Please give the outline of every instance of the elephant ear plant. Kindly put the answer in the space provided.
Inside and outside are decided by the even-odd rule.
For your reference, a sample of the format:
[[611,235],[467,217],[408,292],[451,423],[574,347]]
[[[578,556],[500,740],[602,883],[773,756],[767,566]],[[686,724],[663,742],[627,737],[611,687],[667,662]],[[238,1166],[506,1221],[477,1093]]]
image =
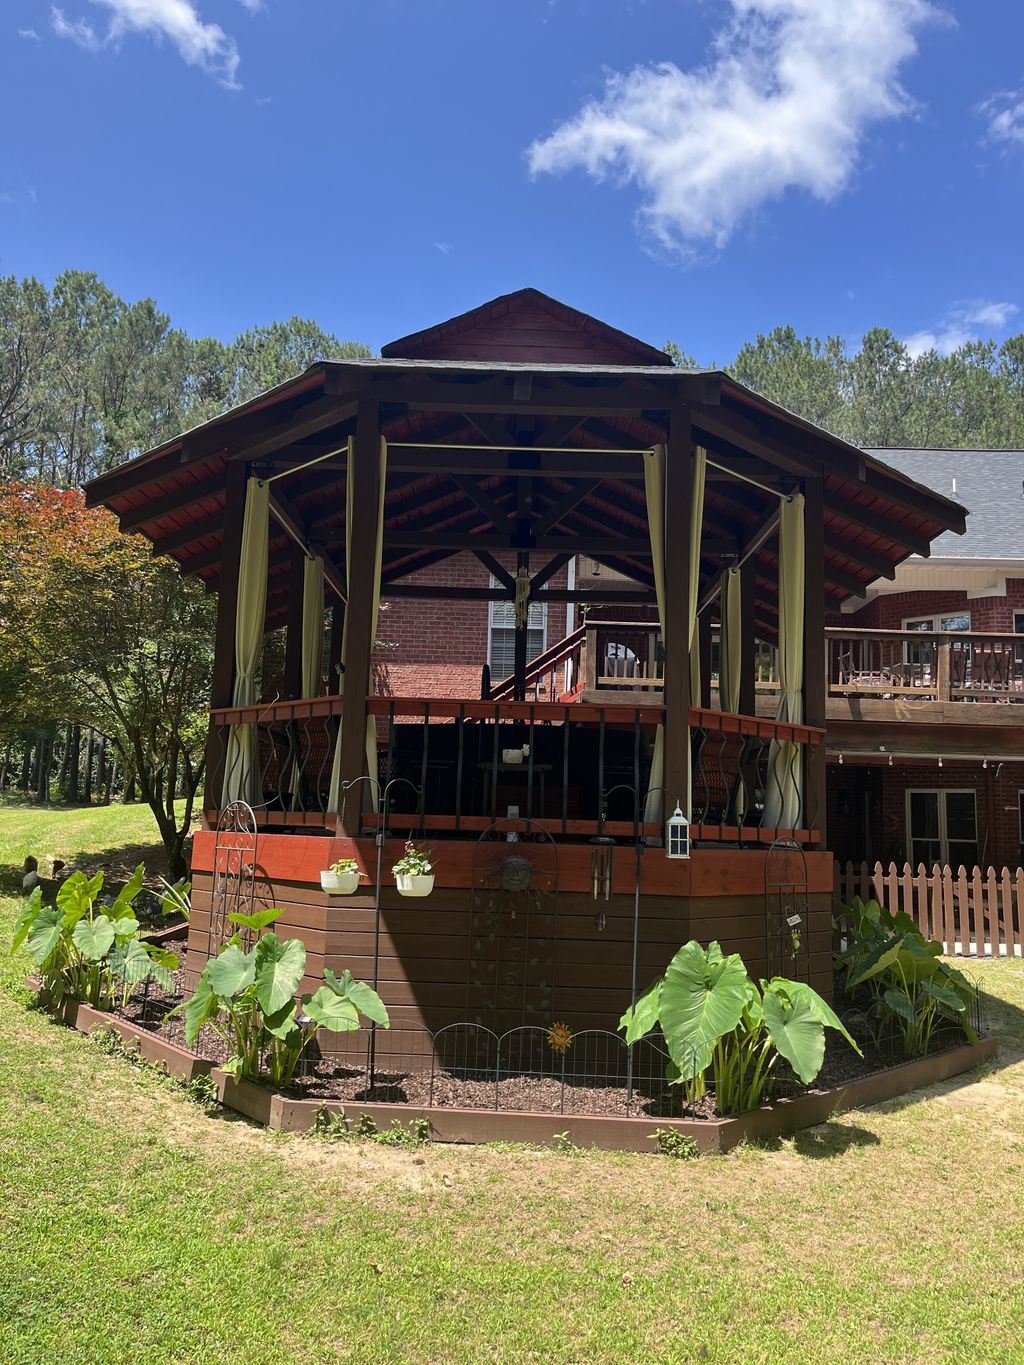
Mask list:
[[[193,997],[183,1005],[188,1046],[193,1047],[203,1025],[208,1025],[224,1040],[230,1054],[223,1068],[237,1080],[268,1080],[275,1088],[289,1084],[303,1053],[320,1027],[335,1033],[359,1030],[361,1016],[383,1027],[389,1027],[388,1014],[377,992],[345,971],[339,977],[329,969],[324,969],[324,984],[297,1002],[296,993],[305,973],[306,949],[300,939],[281,940],[272,932],[265,932],[247,952],[238,933],[205,965]],[[283,913],[272,909],[251,914],[232,914],[231,921],[252,933],[261,933]]]
[[831,1028],[842,1034],[858,1054],[859,1048],[830,1007],[809,985],[780,978],[753,982],[739,954],[724,955],[716,941],[705,948],[691,940],[676,953],[663,975],[653,981],[619,1022],[629,1044],[658,1032],[666,1050],[668,1081],[682,1086],[689,1103],[703,1098],[709,1078],[713,1078],[717,1108],[721,1114],[736,1114],[756,1108],[769,1096],[780,1056],[806,1085],[818,1076],[824,1057],[824,1029]]
[[865,903],[857,897],[851,906],[843,906],[840,926],[848,945],[838,959],[838,967],[845,972],[846,995],[856,1003],[858,1021],[878,1043],[894,1030],[901,1039],[904,1056],[924,1056],[930,1049],[937,1029],[951,1027],[973,1044],[979,1039],[967,1016],[976,993],[970,982],[954,967],[941,961],[942,943],[927,940],[914,923],[903,911],[891,912],[874,900]]
[[151,978],[167,990],[174,988],[171,973],[179,964],[176,954],[139,938],[140,926],[131,906],[144,885],[144,867],[140,863],[128,883],[108,906],[99,901],[104,879],[102,871],[90,879],[76,871],[61,884],[53,906],[43,904],[42,889],[37,886],[17,917],[11,951],[24,944],[40,975],[43,991],[57,1007],[70,998],[100,1008],[125,1007],[136,986]]

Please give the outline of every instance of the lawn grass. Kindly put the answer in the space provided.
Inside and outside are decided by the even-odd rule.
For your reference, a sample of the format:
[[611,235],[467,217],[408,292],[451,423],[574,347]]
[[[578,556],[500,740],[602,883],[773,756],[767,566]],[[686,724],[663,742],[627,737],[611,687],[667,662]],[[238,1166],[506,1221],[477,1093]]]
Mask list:
[[[1000,1060],[979,1073],[821,1126],[775,1146],[683,1163],[656,1157],[491,1147],[394,1149],[281,1136],[197,1107],[166,1080],[111,1056],[30,1008],[22,961],[0,953],[0,1357],[13,1362],[248,1362],[620,1362],[636,1360],[742,1362],[1021,1361],[1024,1288],[1024,962],[972,963],[988,994],[988,1017],[1001,1042]],[[19,864],[26,843],[49,841],[46,851],[103,852],[148,837],[138,811],[46,812],[0,810],[0,868]],[[0,942],[7,942],[17,901],[0,900]]]

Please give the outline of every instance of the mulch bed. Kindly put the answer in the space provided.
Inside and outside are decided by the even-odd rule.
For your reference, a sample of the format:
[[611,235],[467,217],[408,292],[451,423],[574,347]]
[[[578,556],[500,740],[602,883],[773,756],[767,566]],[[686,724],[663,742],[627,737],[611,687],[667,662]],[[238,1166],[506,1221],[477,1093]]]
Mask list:
[[[345,1057],[319,1054],[316,1047],[287,1093],[298,1099],[331,1101],[345,1105],[364,1103],[408,1104],[412,1108],[447,1107],[581,1115],[630,1115],[644,1117],[714,1119],[719,1117],[712,1092],[694,1105],[686,1105],[681,1090],[648,1073],[638,1075],[631,1104],[622,1080],[593,1083],[573,1079],[569,1065],[564,1085],[559,1074],[530,1074],[528,1070],[496,1078],[493,1070],[437,1066],[431,1074],[429,1057],[398,1064],[393,1056],[379,1056],[374,1085],[370,1085],[361,1043]],[[865,1056],[859,1058],[839,1035],[827,1030],[824,1064],[813,1086],[804,1087],[782,1061],[776,1066],[773,1099],[790,1098],[826,1091],[889,1068],[904,1060],[896,1041],[880,1047],[858,1038]],[[184,1014],[168,1015],[184,998],[183,968],[173,973],[174,989],[168,993],[150,982],[148,996],[138,992],[120,1017],[185,1048]],[[226,1060],[226,1049],[220,1037],[205,1027],[194,1050],[199,1055],[219,1063]],[[964,1041],[951,1032],[934,1038],[931,1053],[939,1053]],[[841,1017],[849,1007],[837,991],[836,1008]],[[393,1047],[398,1035],[380,1035]],[[421,1049],[425,1040],[417,1034],[415,1045]]]

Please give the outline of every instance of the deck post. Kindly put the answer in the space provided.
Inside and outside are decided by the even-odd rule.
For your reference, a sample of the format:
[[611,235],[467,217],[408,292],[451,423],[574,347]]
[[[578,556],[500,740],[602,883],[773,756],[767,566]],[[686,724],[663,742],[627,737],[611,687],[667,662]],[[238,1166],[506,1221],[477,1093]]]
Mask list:
[[671,813],[671,804],[678,800],[689,816],[690,794],[690,760],[689,715],[690,703],[689,622],[690,524],[693,490],[693,458],[689,407],[678,407],[670,411],[665,466],[665,604],[663,620],[665,735],[664,785],[667,792],[666,815]]
[[[709,607],[697,619],[697,643],[700,661],[700,697],[697,704],[703,708],[711,709],[711,686],[713,633],[712,629],[711,608]],[[721,705],[721,684],[719,684],[719,709],[724,709]]]
[[305,553],[294,543],[291,547],[291,558],[288,572],[287,611],[283,687],[284,697],[288,700],[296,700],[302,697],[302,643]]
[[373,631],[379,488],[381,473],[379,403],[368,399],[359,400],[348,477],[352,484],[350,505],[353,525],[348,529],[350,561],[348,576],[349,598],[347,606],[344,669],[344,708],[340,761],[340,784],[355,783],[337,816],[337,833],[350,837],[359,836],[361,811],[367,799],[366,784],[358,782],[366,767],[367,712],[365,703],[370,690]]
[[[805,563],[804,586],[804,689],[803,705],[805,724],[824,729],[826,722],[826,669],[824,572],[825,554],[823,481],[822,476],[808,477],[804,480]],[[826,846],[826,747],[823,743],[806,751],[804,766],[804,822],[807,828],[819,830],[822,849]]]
[[[242,538],[246,501],[248,469],[245,461],[230,461],[226,472],[224,518],[211,687],[211,710],[232,706],[235,666],[235,634]],[[204,817],[209,825],[211,815],[220,809],[228,734],[211,722],[207,742],[204,793]]]

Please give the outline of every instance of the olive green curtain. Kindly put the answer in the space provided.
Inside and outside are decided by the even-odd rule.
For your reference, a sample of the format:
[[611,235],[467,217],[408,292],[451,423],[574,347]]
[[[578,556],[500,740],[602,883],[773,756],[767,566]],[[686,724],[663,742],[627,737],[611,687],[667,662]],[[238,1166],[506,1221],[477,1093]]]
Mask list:
[[[250,477],[246,485],[246,500],[242,531],[235,627],[235,674],[233,706],[252,706],[256,700],[256,672],[261,655],[266,607],[268,568],[269,485]],[[228,736],[222,798],[223,808],[236,799],[255,807],[262,803],[257,730],[254,724],[231,726]]]
[[[666,537],[670,529],[665,523],[666,446],[660,443],[644,454],[645,487],[653,572],[660,621],[664,632],[666,598],[665,559]],[[699,594],[700,546],[702,532],[707,456],[704,447],[696,447],[694,455],[690,517],[689,592],[688,597],[688,647],[690,670],[691,698],[698,699],[700,690],[700,664],[696,638],[697,609]],[[645,800],[644,819],[649,822],[661,821],[664,795],[659,789],[664,784],[664,726],[658,725],[656,732],[648,792]],[[689,816],[691,803],[688,791],[683,803]],[[689,743],[688,728],[683,742]]]
[[719,688],[720,706],[723,711],[736,714],[739,710],[741,670],[743,666],[743,643],[741,637],[741,573],[738,568],[729,567],[722,574],[720,598],[720,615],[721,619],[720,642]]
[[[779,533],[779,634],[778,641],[780,698],[777,715],[778,720],[800,724],[803,718],[804,653],[805,531],[805,502],[803,494],[795,494],[781,503]],[[801,747],[789,741],[773,742],[770,748],[763,824],[768,827],[791,829],[799,827],[801,817],[803,764]]]
[[[375,640],[379,613],[382,564],[382,549],[387,460],[387,444],[382,436],[379,449],[380,466],[375,547],[373,606],[371,629],[371,641]],[[341,799],[341,751],[344,717],[344,707],[338,733],[332,770],[328,809],[332,812],[339,811]],[[351,530],[353,515],[353,479],[347,473],[346,482],[346,584],[350,593],[357,566],[351,564]],[[376,724],[374,718],[368,718],[366,739],[366,772],[370,777],[377,778]],[[339,693],[345,695],[345,665],[347,658],[349,613],[346,611],[342,642],[342,670],[339,682]],[[368,803],[377,809],[377,789],[372,783]],[[347,468],[351,469],[353,442],[349,438]]]

